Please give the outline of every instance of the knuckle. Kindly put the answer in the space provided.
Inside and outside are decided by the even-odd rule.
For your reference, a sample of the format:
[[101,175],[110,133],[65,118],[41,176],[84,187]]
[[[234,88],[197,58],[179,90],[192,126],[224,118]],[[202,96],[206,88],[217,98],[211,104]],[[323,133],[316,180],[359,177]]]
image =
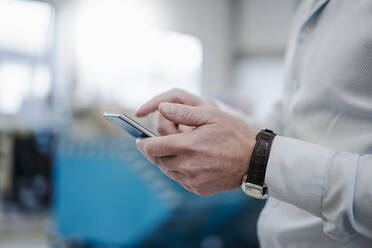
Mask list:
[[177,93],[178,89],[176,88],[172,88],[172,89],[168,91],[168,93],[173,94]]
[[174,103],[181,103],[183,102],[182,99],[185,93],[183,90],[176,88],[175,88],[171,90],[167,93],[170,95],[170,101]]
[[178,88],[174,88],[170,90],[169,93],[176,94],[182,93],[184,91],[182,89]]

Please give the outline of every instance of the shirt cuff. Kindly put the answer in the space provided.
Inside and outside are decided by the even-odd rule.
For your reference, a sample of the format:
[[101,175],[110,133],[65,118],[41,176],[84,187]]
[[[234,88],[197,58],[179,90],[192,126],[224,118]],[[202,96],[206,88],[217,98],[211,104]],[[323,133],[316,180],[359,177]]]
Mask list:
[[320,217],[322,201],[322,198],[327,178],[327,167],[334,151],[324,147],[295,139],[280,136],[276,136],[273,142],[267,166],[265,181],[269,191],[269,196],[296,206],[309,212]]

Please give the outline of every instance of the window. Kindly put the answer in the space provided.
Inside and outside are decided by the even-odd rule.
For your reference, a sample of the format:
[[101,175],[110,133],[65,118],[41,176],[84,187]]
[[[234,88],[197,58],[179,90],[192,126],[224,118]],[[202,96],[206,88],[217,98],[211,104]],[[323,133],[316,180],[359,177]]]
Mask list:
[[27,101],[44,101],[50,93],[52,77],[53,31],[54,33],[54,13],[53,8],[49,3],[34,1],[10,0],[2,0],[0,3],[0,114],[15,114],[21,110],[23,104]]
[[80,104],[86,105],[100,102],[118,104],[127,108],[135,108],[157,94],[175,87],[186,89],[200,95],[201,87],[201,75],[202,49],[200,41],[195,37],[180,33],[157,29],[151,26],[154,20],[152,13],[146,11],[146,6],[140,6],[134,1],[103,1],[80,6],[77,12],[75,39],[77,70],[76,74],[77,78],[76,97]]

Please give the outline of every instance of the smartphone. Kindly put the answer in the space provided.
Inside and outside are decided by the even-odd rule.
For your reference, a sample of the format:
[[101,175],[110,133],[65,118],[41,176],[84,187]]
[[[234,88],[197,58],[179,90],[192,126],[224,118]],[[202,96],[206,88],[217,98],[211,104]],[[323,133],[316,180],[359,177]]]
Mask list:
[[109,113],[104,113],[103,115],[105,119],[109,121],[117,126],[121,128],[131,135],[136,138],[156,137],[157,135],[152,132],[141,125],[126,115],[125,114]]

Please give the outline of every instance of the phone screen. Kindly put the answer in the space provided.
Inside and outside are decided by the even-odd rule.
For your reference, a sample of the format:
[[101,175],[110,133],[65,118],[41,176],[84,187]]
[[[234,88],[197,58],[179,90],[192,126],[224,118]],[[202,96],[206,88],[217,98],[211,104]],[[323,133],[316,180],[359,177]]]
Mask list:
[[117,126],[121,128],[131,135],[136,138],[156,137],[157,135],[152,132],[141,125],[129,117],[123,114],[109,113],[104,113],[104,118],[106,119]]

